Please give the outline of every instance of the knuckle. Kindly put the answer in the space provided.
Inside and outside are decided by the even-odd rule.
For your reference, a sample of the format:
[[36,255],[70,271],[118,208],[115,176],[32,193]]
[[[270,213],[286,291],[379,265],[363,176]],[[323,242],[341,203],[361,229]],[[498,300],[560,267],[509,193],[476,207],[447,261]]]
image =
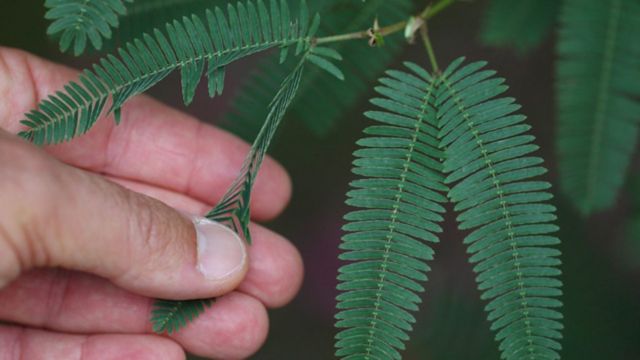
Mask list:
[[[128,238],[126,242],[129,247],[128,252],[131,256],[135,256],[140,266],[136,271],[144,272],[147,268],[152,269],[157,269],[157,264],[162,263],[162,267],[172,267],[172,261],[179,261],[173,256],[175,248],[180,242],[174,240],[179,236],[178,231],[169,221],[169,214],[164,215],[168,210],[164,205],[152,199],[122,188],[128,209],[127,230]],[[140,262],[141,258],[145,260]]]
[[[199,323],[198,330],[207,332],[216,336],[201,339],[195,344],[190,344],[189,349],[199,355],[225,359],[243,359],[248,358],[260,349],[266,340],[269,328],[269,320],[266,309],[259,300],[239,292],[234,292],[217,299],[216,306],[218,307],[217,314],[212,314],[211,320]],[[227,315],[217,316],[223,313]]]
[[[34,107],[38,100],[37,88],[35,78],[30,62],[31,56],[27,53],[17,49],[6,48],[0,47],[0,97],[5,100],[0,103],[0,125],[6,128],[14,129],[17,125],[15,121],[17,116],[21,116],[23,112]],[[20,84],[21,92],[15,92],[15,84]]]
[[0,178],[0,203],[8,205],[0,207],[0,283],[15,276],[24,270],[37,265],[46,265],[48,261],[46,249],[39,242],[39,231],[43,228],[42,223],[48,208],[54,204],[51,197],[50,161],[46,161],[46,157],[25,143],[4,134],[0,134],[0,168],[6,170]]
[[257,352],[264,343],[268,334],[269,322],[266,310],[262,304],[257,300],[246,296],[245,305],[242,318],[237,321],[227,334],[235,334],[235,339],[229,339],[229,344],[235,345],[230,348],[230,358],[246,358]]
[[17,248],[15,241],[15,237],[11,235],[6,227],[0,222],[0,290],[13,280],[18,277],[22,268],[24,267],[22,258]]

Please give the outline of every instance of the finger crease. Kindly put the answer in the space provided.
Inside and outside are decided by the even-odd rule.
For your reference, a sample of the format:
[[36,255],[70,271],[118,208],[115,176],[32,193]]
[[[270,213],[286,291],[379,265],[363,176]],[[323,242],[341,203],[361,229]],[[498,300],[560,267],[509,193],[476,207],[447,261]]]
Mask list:
[[[30,57],[25,54],[23,58],[26,70],[26,74],[28,78],[28,82],[30,83],[30,87],[29,87],[32,91],[32,95],[33,103],[30,107],[35,108],[44,97],[46,95],[40,94],[40,90],[37,82],[35,77],[35,73],[31,65]],[[26,87],[22,87],[23,89]]]
[[195,138],[194,145],[191,158],[192,159],[190,168],[186,180],[185,187],[182,193],[190,194],[194,193],[193,182],[195,178],[194,173],[195,175],[198,165],[198,157],[200,145],[201,136],[198,135],[202,132],[204,127],[204,123],[199,120],[195,129]]
[[106,137],[105,150],[102,154],[103,154],[102,163],[99,168],[101,172],[107,172],[107,170],[115,161],[113,160],[115,156],[111,156],[113,147],[112,145],[114,137],[115,130],[115,126],[109,126],[108,132]]
[[90,335],[86,335],[88,336],[83,336],[83,339],[79,346],[79,360],[82,360],[86,358],[86,349],[89,342]]
[[26,328],[20,327],[18,331],[12,345],[8,348],[13,350],[9,353],[12,353],[12,358],[17,360],[21,360],[26,359],[25,354],[26,344]]
[[51,277],[49,281],[49,286],[47,292],[47,301],[45,309],[45,314],[41,326],[46,326],[52,324],[57,319],[60,312],[65,301],[68,296],[70,281],[69,282],[70,274],[68,271],[57,269],[55,269],[55,273]]

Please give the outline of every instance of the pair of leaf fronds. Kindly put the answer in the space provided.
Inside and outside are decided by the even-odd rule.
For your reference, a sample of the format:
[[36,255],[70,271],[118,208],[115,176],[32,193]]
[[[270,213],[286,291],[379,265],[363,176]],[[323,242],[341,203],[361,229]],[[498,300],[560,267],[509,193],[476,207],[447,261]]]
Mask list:
[[[332,49],[312,45],[312,39],[319,26],[319,15],[311,19],[305,1],[301,2],[299,19],[292,21],[286,1],[270,0],[268,9],[262,0],[228,5],[226,14],[219,8],[206,12],[206,24],[196,15],[166,25],[166,35],[157,29],[152,35],[145,34],[119,50],[120,58],[110,55],[103,59],[90,70],[86,70],[80,75],[79,82],[71,82],[60,91],[42,101],[36,109],[28,113],[22,123],[29,128],[19,135],[38,144],[51,144],[69,140],[88,131],[100,117],[109,100],[112,104],[107,113],[114,112],[116,122],[120,122],[120,109],[130,98],[147,90],[176,69],[180,69],[183,99],[187,104],[191,102],[206,66],[209,96],[222,93],[226,66],[237,59],[272,48],[280,48],[280,58],[284,60],[290,52],[303,55],[295,69],[280,86],[273,101],[269,105],[265,122],[249,153],[238,178],[220,202],[207,216],[230,227],[250,242],[251,238],[248,227],[250,216],[249,202],[253,183],[274,133],[298,89],[303,65],[307,61],[340,78],[342,72],[332,63],[341,56]],[[172,301],[162,300],[157,303],[152,316],[155,330],[172,332],[194,319],[210,304],[210,300]]]
[[615,201],[627,172],[637,139],[640,116],[640,40],[640,3],[636,0],[565,0],[561,15],[561,23],[557,46],[556,85],[558,120],[557,145],[561,185],[562,189],[584,215],[609,208]]
[[460,229],[472,231],[465,237],[482,300],[488,300],[486,310],[504,359],[559,359],[562,315],[559,311],[561,290],[559,251],[552,247],[560,242],[552,233],[557,232],[555,208],[548,204],[550,183],[535,179],[546,172],[541,158],[532,155],[537,149],[523,115],[514,113],[521,107],[511,98],[499,96],[507,90],[502,78],[494,78],[495,71],[483,70],[485,62],[475,62],[463,66],[463,59],[457,59],[442,73],[431,74],[413,63],[405,63],[407,71],[388,71],[376,90],[382,97],[371,100],[380,110],[366,112],[366,116],[378,123],[365,129],[367,136],[359,141],[360,149],[355,152],[354,173],[361,177],[353,183],[346,203],[358,209],[346,215],[341,259],[351,262],[340,268],[337,325],[341,329],[337,336],[337,355],[346,359],[398,359],[415,321],[412,311],[416,311],[434,252],[430,244],[438,242],[446,201],[454,202]]

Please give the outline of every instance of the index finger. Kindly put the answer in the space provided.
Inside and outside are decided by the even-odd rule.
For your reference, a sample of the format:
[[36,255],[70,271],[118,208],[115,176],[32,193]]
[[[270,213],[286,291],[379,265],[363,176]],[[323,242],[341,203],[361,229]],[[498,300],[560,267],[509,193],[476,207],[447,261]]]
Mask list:
[[[146,183],[182,193],[208,204],[213,204],[221,198],[240,171],[245,156],[249,150],[249,145],[233,135],[217,128],[200,122],[196,119],[145,96],[139,96],[129,101],[122,109],[122,123],[116,126],[111,116],[101,119],[87,134],[68,143],[47,147],[47,151],[66,163],[93,171]],[[17,50],[0,47],[0,126],[14,133],[21,130],[20,122],[24,113],[35,107],[39,101],[77,77],[78,72]],[[291,182],[284,168],[271,158],[266,158],[257,178],[251,202],[254,218],[259,219],[269,219],[279,214],[287,204],[291,193]]]

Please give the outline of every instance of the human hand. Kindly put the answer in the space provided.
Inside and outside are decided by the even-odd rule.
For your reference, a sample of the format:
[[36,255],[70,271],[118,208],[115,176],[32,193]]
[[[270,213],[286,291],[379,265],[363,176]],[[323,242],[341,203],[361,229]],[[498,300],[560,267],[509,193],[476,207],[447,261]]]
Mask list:
[[[122,123],[117,127],[111,119],[101,119],[88,134],[68,143],[40,149],[10,134],[21,130],[19,120],[43,98],[76,77],[76,72],[17,50],[0,48],[0,322],[0,359],[182,359],[185,351],[208,357],[230,359],[247,357],[258,349],[267,336],[268,320],[265,308],[282,306],[291,300],[300,287],[303,269],[299,253],[286,239],[253,223],[254,244],[247,248],[232,232],[210,224],[200,228],[211,234],[197,239],[206,242],[213,251],[198,254],[196,232],[192,222],[173,208],[192,214],[204,214],[224,193],[239,170],[249,146],[238,139],[146,97],[133,98],[122,110]],[[149,321],[152,298],[181,299],[219,297],[212,307],[186,328],[168,337],[153,334]],[[252,195],[252,214],[256,220],[266,220],[282,212],[290,196],[290,181],[284,169],[272,160],[266,158]]]

